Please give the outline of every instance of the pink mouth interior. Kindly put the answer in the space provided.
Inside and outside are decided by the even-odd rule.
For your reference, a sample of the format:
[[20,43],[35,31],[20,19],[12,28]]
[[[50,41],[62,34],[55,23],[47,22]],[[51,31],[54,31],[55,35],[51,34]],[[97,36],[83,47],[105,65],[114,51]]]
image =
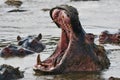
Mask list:
[[52,17],[54,22],[58,24],[62,30],[62,32],[60,40],[55,51],[52,55],[53,56],[51,56],[40,64],[41,68],[48,69],[52,67],[54,67],[58,64],[59,64],[62,59],[63,56],[66,51],[66,50],[68,47],[69,42],[70,40],[70,36],[71,28],[70,19],[68,15],[67,15],[65,10],[59,9],[54,9],[52,13]]

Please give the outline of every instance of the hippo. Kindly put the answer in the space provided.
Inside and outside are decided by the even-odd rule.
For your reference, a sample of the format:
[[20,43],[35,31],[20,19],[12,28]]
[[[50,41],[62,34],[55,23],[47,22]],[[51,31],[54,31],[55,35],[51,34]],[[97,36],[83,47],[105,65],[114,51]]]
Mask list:
[[116,32],[118,33],[113,33],[113,34],[106,30],[102,32],[101,33],[99,36],[99,43],[102,44],[108,44],[106,43],[113,44],[120,45],[120,31]]
[[24,74],[24,71],[20,71],[19,68],[20,67],[14,68],[13,66],[5,64],[1,65],[0,66],[0,80],[15,80],[21,78],[25,77],[24,76],[23,72]]
[[98,0],[69,0],[72,1],[100,1]]
[[120,80],[120,78],[115,77],[111,76],[110,78],[109,76],[109,80]]
[[[107,57],[106,52],[106,51],[103,46],[97,45],[94,42],[93,44],[94,38],[93,40],[94,36],[90,34],[87,34],[82,27],[82,26],[79,20],[78,13],[77,9],[71,6],[67,5],[62,5],[54,7],[50,11],[50,16],[55,23],[61,30],[61,36],[56,48],[52,55],[50,56],[46,59],[42,61],[40,59],[40,53],[37,57],[36,61],[37,61],[35,65],[34,66],[33,71],[34,69],[35,73],[49,74],[61,74],[75,72],[100,72],[101,70],[108,69],[110,64],[109,58]],[[88,40],[87,37],[87,36],[89,36]],[[89,41],[90,40],[92,41]]]
[[27,36],[27,37],[22,39],[20,36],[17,36],[18,45],[23,47],[24,48],[38,53],[42,52],[45,48],[45,45],[43,43],[42,44],[40,40],[42,39],[42,34],[40,33],[37,37],[31,36]]
[[24,3],[22,1],[18,0],[6,0],[5,3],[6,4],[9,6],[15,6],[17,8],[12,10],[7,11],[8,13],[13,12],[26,12],[28,10],[22,10],[18,8]]
[[14,6],[18,8],[23,4],[23,2],[18,0],[8,0],[4,2],[6,3],[5,4],[12,6]]
[[11,44],[11,45],[6,46],[6,47],[1,50],[0,55],[2,57],[7,57],[20,56],[22,57],[27,55],[35,53],[35,52],[32,51],[21,47],[17,47],[17,46]]

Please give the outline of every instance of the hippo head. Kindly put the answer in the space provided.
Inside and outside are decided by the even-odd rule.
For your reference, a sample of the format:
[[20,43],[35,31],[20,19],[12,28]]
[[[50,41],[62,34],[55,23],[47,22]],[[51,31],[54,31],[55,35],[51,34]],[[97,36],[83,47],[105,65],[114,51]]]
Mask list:
[[10,6],[14,6],[18,8],[23,4],[23,2],[19,0],[6,0],[5,3],[6,4]]
[[[43,61],[40,60],[40,55],[38,55],[37,60],[37,64],[35,65],[33,70],[38,73],[53,73],[53,74],[70,72],[87,71],[99,71],[103,69],[108,68],[109,64],[109,61],[106,55],[105,56],[105,52],[104,48],[99,48],[97,45],[93,44],[94,45],[90,44],[94,42],[94,36],[91,34],[86,34],[81,25],[78,17],[78,13],[76,9],[74,7],[66,5],[62,5],[51,9],[50,11],[50,15],[52,19],[56,24],[60,29],[61,27],[61,36],[59,41],[57,45],[57,47],[52,55],[45,60]],[[92,41],[89,41],[90,40]]]
[[20,36],[17,36],[18,45],[21,46],[22,46],[22,47],[35,52],[39,52],[38,53],[44,50],[45,47],[46,46],[39,41],[42,39],[42,35],[40,33],[37,37],[29,36],[25,38],[22,39]]
[[0,80],[11,80],[16,79],[14,80],[21,78],[25,77],[24,76],[23,74],[24,72],[19,70],[19,67],[15,68],[12,66],[5,64],[1,65],[0,66]]
[[108,31],[105,31],[101,32],[101,33],[99,37],[99,43],[102,44],[110,43],[111,44],[118,44],[119,46],[120,42],[120,33],[119,32],[115,33],[111,33]]
[[102,32],[101,33],[99,36],[99,42],[102,44],[106,43],[107,41],[108,43],[109,37],[109,31],[106,30]]

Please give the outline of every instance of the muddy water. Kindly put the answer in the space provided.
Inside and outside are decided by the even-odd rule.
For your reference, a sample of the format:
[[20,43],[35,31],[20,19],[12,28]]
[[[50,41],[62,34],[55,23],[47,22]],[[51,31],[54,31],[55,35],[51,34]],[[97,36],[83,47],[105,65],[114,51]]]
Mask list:
[[[68,0],[20,0],[23,1],[23,5],[19,8],[22,10],[28,10],[25,12],[20,12],[22,13],[16,12],[8,13],[7,11],[15,9],[15,7],[8,6],[4,4],[4,0],[0,0],[0,49],[1,49],[7,45],[12,44],[16,44],[16,39],[17,35],[19,35],[23,37],[29,35],[37,35],[42,32],[43,36],[42,42],[46,45],[46,49],[41,53],[41,59],[43,60],[47,58],[47,57],[51,55],[55,48],[61,32],[60,31],[52,21],[49,15],[49,11],[42,11],[42,9],[51,9],[51,8],[61,4],[68,4],[73,6],[77,8],[78,9],[81,23],[86,32],[91,32],[98,35],[101,31],[106,30],[110,30],[108,31],[114,32],[120,29],[120,1],[118,0],[102,0],[98,1],[78,2],[71,2]],[[20,67],[20,70],[24,70],[25,72],[25,77],[19,80],[102,80],[106,79],[111,76],[118,77],[120,77],[120,55],[120,50],[115,51],[114,49],[120,49],[120,46],[110,45],[104,45],[107,51],[108,50],[112,50],[114,51],[109,51],[108,56],[111,62],[110,68],[107,70],[103,71],[99,73],[74,73],[59,75],[34,75],[34,71],[32,69],[34,65],[36,62],[36,57],[38,53],[24,57],[20,58],[19,57],[9,58],[0,58],[0,65],[5,63],[8,64],[12,65],[15,67]],[[98,43],[98,39],[95,39],[96,43]]]

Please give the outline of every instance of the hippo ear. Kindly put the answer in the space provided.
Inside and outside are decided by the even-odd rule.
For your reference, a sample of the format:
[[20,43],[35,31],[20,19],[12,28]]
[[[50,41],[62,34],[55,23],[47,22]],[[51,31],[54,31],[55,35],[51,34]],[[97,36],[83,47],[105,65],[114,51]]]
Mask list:
[[18,42],[19,40],[20,42],[21,38],[18,34],[17,39]]
[[37,36],[36,40],[37,38],[38,41],[42,39],[42,34],[41,33]]
[[18,68],[14,68],[17,70],[19,70],[20,67],[16,67]]

